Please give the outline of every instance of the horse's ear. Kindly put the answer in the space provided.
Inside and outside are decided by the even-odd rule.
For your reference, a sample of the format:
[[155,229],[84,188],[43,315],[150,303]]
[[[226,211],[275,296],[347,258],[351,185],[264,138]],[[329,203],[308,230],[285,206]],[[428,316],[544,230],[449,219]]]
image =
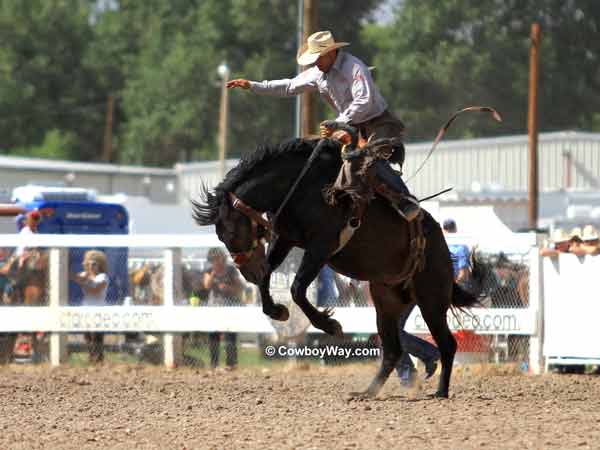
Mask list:
[[198,225],[203,226],[216,224],[215,223],[218,218],[219,210],[219,199],[217,195],[210,191],[206,185],[202,184],[199,195],[199,200],[197,201],[191,200],[193,212],[192,216]]

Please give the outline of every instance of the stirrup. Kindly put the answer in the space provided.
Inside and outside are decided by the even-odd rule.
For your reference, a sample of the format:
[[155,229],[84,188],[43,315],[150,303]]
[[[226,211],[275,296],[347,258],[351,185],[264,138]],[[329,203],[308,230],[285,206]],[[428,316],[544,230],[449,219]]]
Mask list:
[[415,209],[411,210],[408,215],[403,211],[401,207],[397,206],[395,206],[395,208],[399,215],[404,218],[407,222],[411,222],[418,217],[418,216],[420,212],[420,206],[417,204]]

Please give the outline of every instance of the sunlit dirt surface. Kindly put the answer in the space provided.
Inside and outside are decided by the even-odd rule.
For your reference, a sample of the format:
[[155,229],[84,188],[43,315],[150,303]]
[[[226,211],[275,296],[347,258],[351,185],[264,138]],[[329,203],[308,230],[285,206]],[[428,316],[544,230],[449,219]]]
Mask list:
[[154,367],[105,365],[93,368],[59,368],[11,365],[0,368],[0,449],[7,449],[289,449],[389,449],[393,448],[502,449],[545,448],[600,449],[600,375],[557,375],[535,376],[501,373],[494,370],[457,370],[449,400],[428,399],[427,395],[435,390],[437,377],[413,390],[402,389],[394,374],[377,400],[349,401],[347,393],[365,388],[375,370],[374,365],[327,368],[316,366],[223,372],[187,369],[168,370]]

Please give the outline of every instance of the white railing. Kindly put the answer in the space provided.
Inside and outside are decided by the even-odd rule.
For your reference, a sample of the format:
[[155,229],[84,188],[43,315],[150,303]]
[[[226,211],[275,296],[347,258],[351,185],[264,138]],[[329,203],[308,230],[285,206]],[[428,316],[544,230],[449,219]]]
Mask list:
[[[50,253],[48,307],[5,306],[0,309],[0,332],[28,332],[41,331],[50,333],[50,359],[53,366],[66,362],[66,334],[73,333],[101,331],[106,332],[154,332],[163,334],[164,362],[167,366],[176,366],[182,358],[182,343],[180,333],[191,332],[227,331],[249,333],[274,333],[274,328],[259,306],[231,307],[206,307],[178,306],[182,297],[182,250],[205,248],[222,245],[215,236],[207,235],[174,236],[170,235],[36,235],[30,236],[0,235],[0,247],[11,247],[23,245],[48,248]],[[164,267],[163,306],[106,306],[102,307],[68,306],[69,263],[68,248],[95,248],[117,247],[162,249],[162,260]],[[485,335],[529,335],[529,368],[537,374],[543,367],[541,356],[542,306],[541,265],[534,235],[527,238],[519,238],[519,242],[528,250],[530,264],[529,303],[528,308],[473,308],[466,314],[449,314],[448,318],[451,329],[468,329]],[[346,333],[376,333],[375,310],[371,307],[337,307],[334,316],[340,322]],[[406,331],[413,333],[428,333],[427,328],[417,308],[406,323]]]
[[588,256],[580,258],[571,254],[562,254],[556,258],[544,258],[543,265],[545,286],[544,299],[544,353],[547,365],[554,364],[566,365],[571,364],[583,365],[588,364],[600,364],[600,329],[598,322],[600,315],[600,293],[598,289],[598,280],[600,273],[600,256]]

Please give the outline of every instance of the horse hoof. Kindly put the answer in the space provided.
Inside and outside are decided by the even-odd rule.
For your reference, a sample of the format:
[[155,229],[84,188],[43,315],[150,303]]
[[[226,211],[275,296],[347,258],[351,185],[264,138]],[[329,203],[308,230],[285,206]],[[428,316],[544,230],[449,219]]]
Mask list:
[[367,390],[368,391],[364,391],[350,392],[348,395],[348,401],[360,401],[372,399],[376,396],[371,392]]
[[435,374],[437,367],[437,359],[433,358],[425,361],[425,369],[426,373],[424,379],[426,380],[430,378]]
[[288,310],[287,307],[281,304],[276,304],[275,303],[273,312],[269,315],[272,319],[280,321],[286,321],[288,320],[290,315]]
[[431,394],[431,398],[446,399],[448,399],[448,392],[436,391],[432,396]]
[[324,331],[328,334],[339,338],[343,338],[344,336],[343,330],[341,324],[337,321],[333,319],[329,319],[329,323],[330,322]]

